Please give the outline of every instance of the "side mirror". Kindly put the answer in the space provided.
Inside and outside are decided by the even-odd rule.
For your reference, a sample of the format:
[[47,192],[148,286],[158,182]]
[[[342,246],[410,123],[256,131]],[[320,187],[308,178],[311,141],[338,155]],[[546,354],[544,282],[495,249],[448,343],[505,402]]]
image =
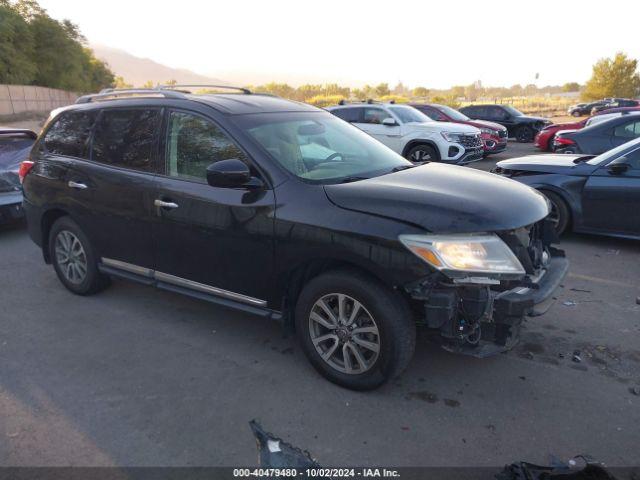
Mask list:
[[261,184],[257,179],[252,179],[251,173],[249,168],[245,163],[238,159],[233,158],[216,162],[208,166],[206,172],[207,178],[207,182],[210,186],[224,188],[251,187],[256,187],[258,182]]
[[393,118],[389,117],[387,117],[382,121],[382,125],[389,126],[396,126],[399,124]]
[[619,175],[625,172],[630,168],[630,164],[628,162],[626,157],[622,156],[612,161],[607,167],[609,172],[614,175]]

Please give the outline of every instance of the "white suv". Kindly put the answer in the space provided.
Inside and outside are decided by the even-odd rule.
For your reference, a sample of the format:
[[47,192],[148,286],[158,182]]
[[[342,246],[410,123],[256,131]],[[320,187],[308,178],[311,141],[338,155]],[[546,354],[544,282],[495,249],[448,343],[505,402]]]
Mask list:
[[346,121],[351,123],[411,161],[420,162],[430,160],[458,164],[464,164],[483,159],[483,147],[480,130],[471,126],[454,123],[434,121],[413,107],[388,103],[368,103],[343,104],[326,108],[333,114]]

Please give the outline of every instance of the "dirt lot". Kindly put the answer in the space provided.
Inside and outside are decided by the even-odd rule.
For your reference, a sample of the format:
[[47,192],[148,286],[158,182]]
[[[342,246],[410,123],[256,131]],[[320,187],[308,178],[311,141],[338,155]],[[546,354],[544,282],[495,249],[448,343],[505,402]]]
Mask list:
[[[527,321],[522,342],[513,352],[482,360],[448,354],[421,336],[414,361],[400,379],[374,392],[356,393],[331,385],[314,372],[293,339],[285,336],[277,324],[180,296],[117,280],[110,289],[93,297],[77,297],[65,291],[22,226],[0,230],[0,306],[0,465],[256,465],[256,450],[247,422],[254,418],[285,439],[310,451],[323,465],[498,466],[518,460],[547,463],[550,454],[565,459],[584,452],[613,466],[640,465],[640,399],[630,389],[640,385],[640,259],[640,243],[581,235],[567,235],[561,243],[571,261],[571,271],[548,314]],[[531,146],[511,144],[502,158],[534,152]],[[473,165],[489,170],[495,159]]]

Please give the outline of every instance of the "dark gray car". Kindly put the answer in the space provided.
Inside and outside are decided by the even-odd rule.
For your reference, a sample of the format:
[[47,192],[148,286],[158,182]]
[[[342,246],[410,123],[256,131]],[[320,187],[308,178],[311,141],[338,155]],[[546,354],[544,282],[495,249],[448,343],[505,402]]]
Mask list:
[[579,130],[571,131],[559,132],[556,136],[553,143],[553,150],[559,153],[598,155],[618,146],[622,145],[640,136],[640,112],[634,112],[601,122]]
[[25,129],[8,129],[0,128],[0,223],[8,222],[19,219],[23,217],[22,205],[22,191],[18,175],[19,167],[22,161],[26,159],[33,144],[37,136],[35,132]]

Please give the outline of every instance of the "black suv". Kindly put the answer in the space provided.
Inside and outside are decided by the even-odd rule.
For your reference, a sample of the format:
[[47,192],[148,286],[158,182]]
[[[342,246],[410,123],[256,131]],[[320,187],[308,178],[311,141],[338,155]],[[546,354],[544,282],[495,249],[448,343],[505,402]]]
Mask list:
[[509,105],[499,105],[489,104],[485,105],[472,105],[458,109],[463,113],[472,119],[491,121],[500,124],[507,128],[509,137],[514,138],[519,142],[532,142],[539,131],[551,122],[545,118],[528,116]]
[[413,355],[417,326],[432,328],[448,350],[482,356],[508,349],[517,341],[521,319],[552,293],[564,275],[568,262],[550,244],[553,238],[548,203],[540,193],[517,182],[488,173],[434,163],[415,166],[363,132],[323,110],[271,96],[242,93],[194,95],[180,90],[156,89],[146,91],[110,92],[84,97],[49,120],[23,168],[24,204],[29,232],[68,290],[80,295],[94,294],[108,285],[110,277],[121,277],[277,320],[296,331],[304,351],[316,369],[333,382],[354,389],[372,389],[402,371]]

